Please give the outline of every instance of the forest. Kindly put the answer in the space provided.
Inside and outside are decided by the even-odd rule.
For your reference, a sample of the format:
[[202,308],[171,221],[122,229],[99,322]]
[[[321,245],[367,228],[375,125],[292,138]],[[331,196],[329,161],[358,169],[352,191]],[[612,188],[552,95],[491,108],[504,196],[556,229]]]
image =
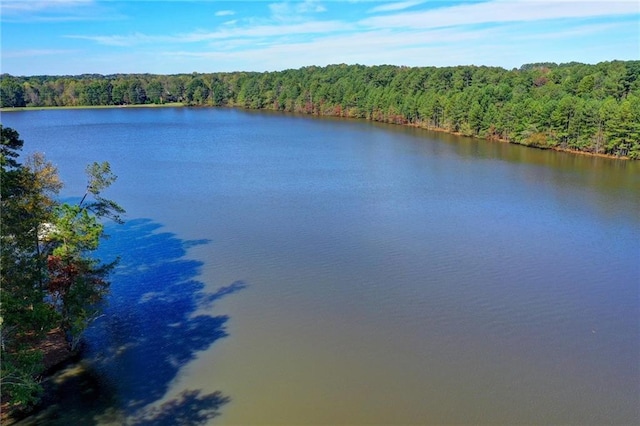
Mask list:
[[60,76],[1,76],[0,99],[2,108],[156,104],[177,103],[192,106],[222,106],[274,110],[323,116],[346,117],[413,126],[490,140],[496,140],[541,148],[574,151],[640,160],[640,61],[612,61],[595,64],[569,63],[564,64],[544,63],[527,64],[512,70],[483,66],[421,67],[345,65],[314,66],[274,72],[197,73],[174,75],[135,74]]

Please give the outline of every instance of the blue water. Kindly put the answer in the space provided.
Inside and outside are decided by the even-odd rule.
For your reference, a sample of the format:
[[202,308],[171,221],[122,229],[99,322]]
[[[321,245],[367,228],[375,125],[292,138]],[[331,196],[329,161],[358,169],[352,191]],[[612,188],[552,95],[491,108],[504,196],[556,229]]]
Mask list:
[[201,411],[212,415],[207,421],[224,424],[470,424],[627,424],[639,422],[640,370],[640,164],[551,152],[371,123],[223,109],[122,109],[37,111],[2,114],[3,125],[16,128],[25,141],[25,152],[42,151],[56,164],[67,185],[61,197],[76,197],[84,191],[83,166],[92,161],[109,161],[119,180],[105,194],[127,208],[127,224],[107,226],[112,237],[103,244],[102,257],[122,256],[114,275],[109,306],[87,334],[88,357],[85,367],[97,377],[93,398],[60,402],[55,415],[106,423],[117,419],[135,424]]

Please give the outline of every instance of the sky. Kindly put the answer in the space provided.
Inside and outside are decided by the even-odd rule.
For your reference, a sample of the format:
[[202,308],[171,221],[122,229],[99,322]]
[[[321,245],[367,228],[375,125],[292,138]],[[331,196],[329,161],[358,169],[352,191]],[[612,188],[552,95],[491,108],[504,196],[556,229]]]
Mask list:
[[486,0],[481,1],[359,0],[240,1],[188,0],[0,0],[1,50],[0,72],[15,75],[60,75],[132,73],[170,74],[245,71],[276,71],[313,65],[341,64],[429,66],[484,65],[509,69],[536,62],[580,62],[593,64],[606,60],[640,60],[640,0]]

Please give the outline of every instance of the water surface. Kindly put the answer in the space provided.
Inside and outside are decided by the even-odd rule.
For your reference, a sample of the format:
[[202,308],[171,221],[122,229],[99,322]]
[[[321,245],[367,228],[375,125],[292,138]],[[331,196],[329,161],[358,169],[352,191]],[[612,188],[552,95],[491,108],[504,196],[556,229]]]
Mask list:
[[2,114],[3,124],[17,129],[25,141],[25,151],[43,151],[58,167],[67,184],[63,197],[77,196],[84,191],[83,167],[91,161],[109,161],[120,180],[106,194],[127,208],[128,224],[109,228],[112,237],[103,245],[103,256],[122,255],[122,263],[114,276],[110,305],[87,335],[91,365],[104,400],[84,400],[65,411],[97,423],[123,419],[143,424],[144,407],[169,401],[157,416],[193,413],[195,407],[219,415],[209,421],[222,424],[629,424],[639,422],[640,360],[640,164],[550,152],[365,122],[216,109],[181,108],[39,111]]

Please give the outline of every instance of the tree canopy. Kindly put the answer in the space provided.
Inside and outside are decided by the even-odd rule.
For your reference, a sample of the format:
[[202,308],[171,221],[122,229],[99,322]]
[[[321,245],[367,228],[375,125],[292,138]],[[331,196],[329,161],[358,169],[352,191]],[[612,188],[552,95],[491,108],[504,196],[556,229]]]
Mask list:
[[486,139],[496,139],[531,146],[640,158],[640,61],[612,61],[591,65],[572,62],[567,64],[543,63],[527,64],[512,70],[487,66],[418,67],[345,65],[313,66],[276,72],[197,73],[176,75],[137,74],[15,77],[5,74],[1,76],[0,102],[2,107],[120,105],[179,102],[189,105],[225,106],[275,110],[320,115],[361,118],[376,121],[417,126]]
[[101,192],[116,180],[107,163],[94,163],[87,168],[88,181],[87,193],[92,195],[91,201],[72,204],[59,202],[55,197],[63,186],[55,167],[41,154],[34,154],[21,163],[19,156],[24,143],[15,130],[0,125],[0,182],[2,220],[0,224],[0,346],[2,361],[0,368],[0,390],[3,402],[8,402],[12,406],[23,406],[36,402],[41,391],[38,376],[43,371],[42,354],[38,347],[44,336],[51,330],[59,329],[66,334],[71,350],[77,346],[85,329],[99,311],[99,305],[110,287],[106,277],[116,262],[103,263],[92,255],[104,234],[103,217],[113,217],[117,219],[124,210],[113,201],[102,198]]

